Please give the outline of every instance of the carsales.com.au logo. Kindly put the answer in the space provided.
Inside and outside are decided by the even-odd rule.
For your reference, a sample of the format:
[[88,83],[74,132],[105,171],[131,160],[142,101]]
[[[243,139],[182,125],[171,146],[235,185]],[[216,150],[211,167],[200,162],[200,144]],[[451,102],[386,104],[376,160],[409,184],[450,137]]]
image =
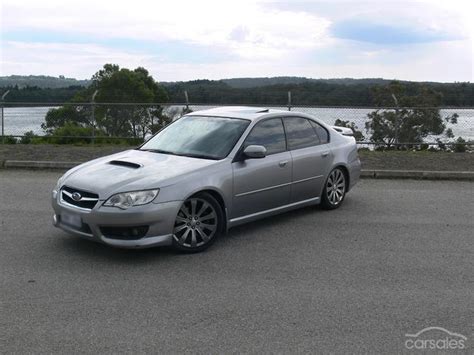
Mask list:
[[405,347],[410,350],[459,350],[466,349],[466,345],[467,337],[461,334],[453,332],[441,327],[427,327],[414,334],[406,333]]

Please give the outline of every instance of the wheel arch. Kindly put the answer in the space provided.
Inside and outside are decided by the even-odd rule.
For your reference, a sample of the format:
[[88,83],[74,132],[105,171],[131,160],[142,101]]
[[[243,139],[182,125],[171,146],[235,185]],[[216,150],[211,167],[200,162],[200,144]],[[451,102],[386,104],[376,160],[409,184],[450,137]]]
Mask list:
[[345,176],[346,180],[346,192],[350,191],[349,190],[350,184],[350,175],[349,170],[347,166],[341,163],[340,164],[336,164],[331,170],[331,171],[337,168],[341,169],[343,172]]
[[224,198],[223,197],[219,191],[211,189],[203,189],[193,193],[192,195],[186,198],[186,199],[197,195],[201,193],[206,193],[212,196],[219,204],[222,210],[224,223],[223,230],[225,233],[227,230],[227,209]]

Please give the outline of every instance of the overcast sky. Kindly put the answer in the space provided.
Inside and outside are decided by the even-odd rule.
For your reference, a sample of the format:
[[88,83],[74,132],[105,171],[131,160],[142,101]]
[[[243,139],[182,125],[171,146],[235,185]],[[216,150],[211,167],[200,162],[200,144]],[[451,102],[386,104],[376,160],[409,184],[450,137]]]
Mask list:
[[257,1],[181,1],[177,0],[157,1],[102,1],[0,0],[1,7],[0,56],[1,60],[0,75],[22,74],[45,75],[90,78],[104,63],[114,63],[127,68],[142,66],[148,69],[157,81],[187,80],[200,78],[213,79],[237,77],[286,76],[303,76],[316,78],[365,77],[381,77],[391,79],[442,81],[473,81],[474,63],[473,43],[474,33],[474,0],[385,1],[379,0],[355,1],[291,1],[279,2]]

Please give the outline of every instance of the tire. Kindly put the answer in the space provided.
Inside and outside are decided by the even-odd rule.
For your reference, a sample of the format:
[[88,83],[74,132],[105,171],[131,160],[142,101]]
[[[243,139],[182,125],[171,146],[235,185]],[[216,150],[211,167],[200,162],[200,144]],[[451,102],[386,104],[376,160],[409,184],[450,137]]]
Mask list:
[[328,210],[332,210],[337,208],[341,206],[346,194],[347,188],[347,178],[345,172],[340,168],[334,168],[329,174],[324,187],[321,198],[321,208]]
[[173,234],[173,247],[181,252],[194,253],[203,251],[212,245],[222,232],[224,224],[224,218],[222,208],[214,197],[207,193],[198,193],[184,201],[176,217]]

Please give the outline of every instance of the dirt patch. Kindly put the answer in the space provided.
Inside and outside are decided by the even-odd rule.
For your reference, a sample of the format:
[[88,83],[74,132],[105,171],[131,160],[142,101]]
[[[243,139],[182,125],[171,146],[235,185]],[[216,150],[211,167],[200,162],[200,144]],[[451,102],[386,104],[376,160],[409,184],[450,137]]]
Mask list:
[[417,152],[408,151],[389,151],[385,152],[381,151],[374,152],[366,151],[359,152],[363,170],[364,169],[402,170],[444,171],[474,171],[474,153],[468,153],[434,152],[421,151]]
[[11,145],[0,145],[0,160],[19,160],[42,161],[54,161],[77,162],[87,161],[92,159],[126,150],[135,148],[136,147],[120,146],[96,146],[92,147],[88,146],[58,145],[51,145],[45,144],[37,145],[29,144],[25,145],[21,144]]

